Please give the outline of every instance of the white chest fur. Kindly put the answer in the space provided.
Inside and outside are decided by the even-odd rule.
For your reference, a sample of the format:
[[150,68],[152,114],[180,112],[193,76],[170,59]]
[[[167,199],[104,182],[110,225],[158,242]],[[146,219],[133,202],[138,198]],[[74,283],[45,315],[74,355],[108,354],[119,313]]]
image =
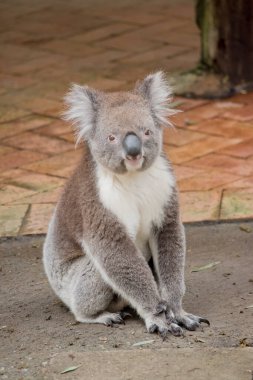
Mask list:
[[150,168],[142,172],[132,172],[122,175],[116,175],[105,169],[101,166],[97,168],[97,173],[98,187],[100,199],[104,206],[116,215],[119,220],[124,224],[130,236],[135,242],[139,249],[145,254],[145,248],[149,239],[150,232],[152,224],[159,226],[163,220],[164,212],[164,207],[169,200],[174,183],[174,179],[170,172],[166,161],[160,156]]

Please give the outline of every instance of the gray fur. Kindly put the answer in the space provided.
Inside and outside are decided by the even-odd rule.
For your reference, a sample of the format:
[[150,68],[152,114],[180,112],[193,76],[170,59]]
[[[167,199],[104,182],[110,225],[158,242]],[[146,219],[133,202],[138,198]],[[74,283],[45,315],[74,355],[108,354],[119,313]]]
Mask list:
[[[163,157],[162,148],[162,132],[160,123],[168,113],[173,113],[165,103],[170,97],[170,89],[161,72],[148,77],[138,85],[133,93],[119,93],[105,94],[86,87],[74,86],[66,98],[70,109],[66,112],[66,119],[74,121],[79,139],[86,140],[82,160],[67,184],[50,223],[44,247],[43,255],[44,267],[50,283],[55,292],[70,309],[77,320],[82,322],[111,324],[122,322],[121,309],[128,304],[133,307],[144,320],[149,332],[159,332],[163,337],[169,332],[175,335],[181,335],[182,331],[178,324],[194,330],[201,322],[201,318],[185,313],[182,308],[182,299],[185,290],[184,281],[184,269],[185,251],[184,232],[179,213],[176,187],[171,185],[170,195],[163,208],[160,222],[153,221],[149,237],[144,241],[145,255],[136,242],[136,237],[130,235],[127,228],[115,214],[101,201],[98,174],[98,168],[115,174],[116,181],[131,175],[131,178],[152,168],[159,157]],[[130,173],[122,147],[122,141],[129,131],[136,134],[142,140],[143,158],[140,165]],[[156,272],[157,282],[147,262],[148,254],[152,254]],[[165,165],[168,175],[173,176],[170,165]],[[116,138],[112,143],[107,137],[112,135]],[[150,132],[148,136],[144,133],[148,128]]]

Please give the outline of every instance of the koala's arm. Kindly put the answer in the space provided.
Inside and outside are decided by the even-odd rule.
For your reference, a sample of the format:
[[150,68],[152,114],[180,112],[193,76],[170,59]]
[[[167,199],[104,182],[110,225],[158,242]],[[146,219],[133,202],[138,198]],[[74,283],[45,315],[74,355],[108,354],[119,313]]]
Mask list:
[[123,225],[108,211],[100,204],[95,205],[92,213],[85,213],[83,218],[84,224],[83,248],[90,258],[100,273],[105,282],[112,287],[115,291],[129,302],[137,311],[145,321],[148,329],[150,320],[154,315],[165,312],[165,304],[162,303],[157,286],[149,266],[128,235]]
[[174,189],[169,203],[166,208],[163,224],[155,233],[155,246],[152,250],[156,271],[159,279],[159,285],[162,298],[168,302],[168,305],[175,315],[180,314],[182,310],[182,300],[185,290],[184,276],[185,254],[185,236],[183,224],[180,219],[178,202],[176,189]]

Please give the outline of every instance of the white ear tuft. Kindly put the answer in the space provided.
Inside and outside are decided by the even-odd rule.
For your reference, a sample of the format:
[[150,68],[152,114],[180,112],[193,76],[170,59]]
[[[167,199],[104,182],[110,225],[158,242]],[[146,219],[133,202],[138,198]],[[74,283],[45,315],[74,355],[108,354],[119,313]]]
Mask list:
[[73,84],[66,96],[64,98],[68,108],[63,114],[63,118],[68,121],[72,122],[75,128],[77,140],[76,144],[78,144],[82,139],[86,139],[89,132],[92,128],[94,126],[97,108],[97,92],[87,86],[82,86]]
[[170,126],[172,125],[168,118],[170,116],[180,111],[170,109],[169,105],[172,99],[172,90],[163,72],[160,71],[153,74],[148,75],[142,82],[137,83],[136,90],[141,95],[148,101],[151,108],[153,114],[157,120],[160,125],[166,126]]

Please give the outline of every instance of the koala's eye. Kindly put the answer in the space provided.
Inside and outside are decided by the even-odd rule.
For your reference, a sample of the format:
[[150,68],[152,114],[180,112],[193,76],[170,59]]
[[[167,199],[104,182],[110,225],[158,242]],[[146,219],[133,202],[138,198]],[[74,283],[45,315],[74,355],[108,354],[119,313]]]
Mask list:
[[113,135],[109,135],[108,138],[109,141],[111,142],[115,141],[115,136]]
[[147,129],[144,134],[147,136],[151,135],[151,131],[148,129]]

